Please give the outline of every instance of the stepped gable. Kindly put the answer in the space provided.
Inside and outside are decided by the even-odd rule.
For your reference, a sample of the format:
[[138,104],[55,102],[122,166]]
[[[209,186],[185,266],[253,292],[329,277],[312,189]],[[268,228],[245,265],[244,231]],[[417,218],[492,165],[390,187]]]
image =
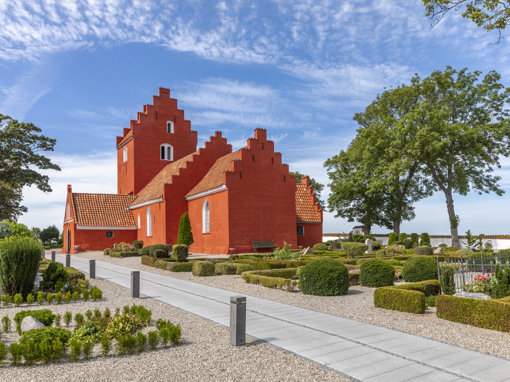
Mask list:
[[135,227],[136,223],[132,213],[128,210],[128,206],[136,199],[136,196],[130,195],[105,194],[87,193],[72,193],[71,202],[71,213],[76,225],[82,226],[103,227]]
[[258,150],[266,150],[266,153],[273,153],[272,157],[275,165],[279,165],[283,166],[288,174],[288,165],[281,163],[281,154],[274,151],[274,142],[266,139],[266,130],[259,128],[255,130],[254,138],[249,138],[246,146],[236,151],[219,158],[204,177],[186,196],[187,199],[203,192],[209,191],[227,184],[227,176],[240,171],[243,166],[243,161],[250,165],[254,155],[259,154]]
[[157,96],[153,96],[153,103],[144,105],[143,107],[143,111],[137,113],[137,120],[130,120],[130,128],[123,128],[123,136],[116,136],[116,145],[118,149],[133,137],[133,131],[139,129],[140,127],[151,126],[154,121],[158,119],[158,110],[175,110],[175,119],[183,120],[185,130],[189,130],[196,138],[198,132],[191,130],[191,121],[184,119],[184,110],[178,108],[176,99],[170,97],[170,89],[166,88],[159,88],[159,93]]
[[301,184],[297,183],[296,198],[296,218],[297,222],[302,223],[322,223],[321,209],[309,180],[309,176],[304,176],[301,181]]
[[192,171],[193,164],[196,163],[201,155],[205,155],[208,150],[213,150],[219,146],[224,146],[226,150],[231,151],[231,145],[227,143],[226,139],[222,137],[222,133],[220,131],[216,131],[214,136],[210,137],[209,141],[205,142],[204,147],[199,149],[199,150],[165,166],[140,192],[137,199],[130,205],[135,205],[162,197],[163,193],[163,189],[166,184],[173,184],[175,177],[182,176],[186,176],[187,171]]

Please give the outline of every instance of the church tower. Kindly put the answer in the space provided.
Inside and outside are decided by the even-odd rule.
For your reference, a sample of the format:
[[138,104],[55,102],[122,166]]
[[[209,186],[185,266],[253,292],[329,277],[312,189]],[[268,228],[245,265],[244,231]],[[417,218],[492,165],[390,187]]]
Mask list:
[[123,136],[116,137],[118,180],[117,194],[129,194],[136,195],[163,167],[196,151],[197,147],[197,132],[192,130],[190,121],[185,119],[183,110],[178,109],[176,99],[170,98],[170,89],[160,88],[159,95],[153,97],[153,103],[149,105],[144,105],[143,112],[138,112],[137,120],[130,120],[130,128],[124,128]]

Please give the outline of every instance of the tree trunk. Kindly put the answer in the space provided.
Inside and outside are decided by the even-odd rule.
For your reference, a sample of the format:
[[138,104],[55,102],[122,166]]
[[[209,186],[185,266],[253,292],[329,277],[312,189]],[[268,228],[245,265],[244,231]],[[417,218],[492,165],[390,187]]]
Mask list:
[[452,243],[450,244],[454,247],[460,248],[460,241],[458,235],[458,224],[457,217],[455,213],[453,199],[452,194],[450,189],[448,192],[445,192],[447,208],[450,222],[451,237]]
[[399,219],[397,219],[393,221],[393,232],[396,232],[399,236],[400,232],[400,228],[401,220]]

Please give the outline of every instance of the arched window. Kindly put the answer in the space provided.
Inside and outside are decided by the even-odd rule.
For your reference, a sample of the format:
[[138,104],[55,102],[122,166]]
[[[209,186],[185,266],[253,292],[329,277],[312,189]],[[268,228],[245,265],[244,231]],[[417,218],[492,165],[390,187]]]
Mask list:
[[170,121],[167,121],[166,123],[167,133],[174,133],[174,122]]
[[208,201],[205,199],[203,204],[202,213],[202,223],[203,233],[209,233],[210,231],[210,210]]
[[138,219],[137,217],[138,222],[137,220],[138,225],[138,229],[142,228],[141,227],[141,221],[140,214],[138,214]]
[[163,160],[172,161],[173,159],[173,148],[171,145],[167,144],[162,144],[160,147],[160,159]]
[[150,205],[147,209],[147,235],[148,237],[152,236],[152,215]]

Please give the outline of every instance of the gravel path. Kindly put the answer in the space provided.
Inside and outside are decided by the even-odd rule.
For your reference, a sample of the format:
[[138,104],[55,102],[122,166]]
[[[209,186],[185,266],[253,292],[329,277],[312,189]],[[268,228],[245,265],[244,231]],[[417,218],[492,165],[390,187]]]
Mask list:
[[435,315],[435,308],[428,309],[426,313],[421,315],[399,312],[373,307],[373,293],[375,289],[358,286],[350,287],[348,296],[323,297],[306,295],[296,292],[289,292],[245,283],[240,276],[228,275],[204,277],[195,277],[189,272],[177,273],[146,266],[140,263],[140,258],[136,257],[119,259],[105,256],[100,252],[88,252],[79,255],[87,258],[114,263],[142,270],[200,283],[245,294],[268,299],[330,314],[344,317],[413,334],[470,349],[510,359],[510,334],[471,326],[440,319]]
[[[206,320],[179,310],[159,301],[148,298],[143,298],[135,302],[153,311],[153,319],[163,318],[181,326],[182,330],[181,344],[154,351],[148,351],[139,355],[98,357],[76,363],[67,363],[32,366],[28,367],[0,367],[0,377],[11,382],[48,381],[213,381],[349,381],[334,372],[289,353],[259,342],[248,339],[248,345],[241,347],[230,346],[228,330],[217,326]],[[98,308],[102,311],[108,307],[114,313],[115,308],[133,304],[128,290],[104,280],[91,280],[91,285],[95,285],[103,290],[103,300],[96,302],[82,302],[50,306],[53,312],[62,314],[68,311],[84,314],[86,310]],[[9,333],[0,335],[0,339],[6,343],[16,341],[18,337],[13,327]],[[16,313],[27,308],[0,308],[1,316],[8,315],[12,320]],[[42,306],[34,305],[31,309],[40,309],[49,308],[46,304]]]

